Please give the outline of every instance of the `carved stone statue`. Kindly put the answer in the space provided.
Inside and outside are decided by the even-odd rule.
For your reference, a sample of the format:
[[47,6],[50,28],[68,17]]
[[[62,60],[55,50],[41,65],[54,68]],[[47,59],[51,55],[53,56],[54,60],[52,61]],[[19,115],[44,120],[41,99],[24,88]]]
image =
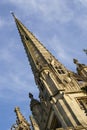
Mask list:
[[42,114],[43,112],[42,111],[41,104],[38,100],[34,99],[32,94],[30,92],[29,95],[30,100],[31,98],[30,106],[32,113],[38,124],[40,124],[40,123],[42,119]]

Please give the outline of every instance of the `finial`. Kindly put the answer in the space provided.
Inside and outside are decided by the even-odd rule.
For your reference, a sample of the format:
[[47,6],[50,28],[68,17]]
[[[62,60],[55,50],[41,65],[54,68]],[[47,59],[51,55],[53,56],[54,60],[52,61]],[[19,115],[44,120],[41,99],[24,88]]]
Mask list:
[[15,19],[15,17],[14,12],[10,11],[10,12]]
[[83,50],[86,54],[87,56],[87,49],[83,49]]
[[73,59],[73,62],[76,64],[78,64],[78,60],[77,59]]
[[20,111],[20,108],[19,107],[15,107],[14,113],[15,112]]
[[33,94],[31,93],[29,93],[29,98],[33,99]]

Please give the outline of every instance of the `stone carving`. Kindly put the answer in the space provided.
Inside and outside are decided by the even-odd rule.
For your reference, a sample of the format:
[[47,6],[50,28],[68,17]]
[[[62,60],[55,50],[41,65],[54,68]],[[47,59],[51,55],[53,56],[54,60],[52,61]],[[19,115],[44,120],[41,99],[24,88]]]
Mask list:
[[31,98],[30,106],[32,113],[38,124],[40,124],[41,120],[42,120],[42,116],[43,112],[42,111],[41,104],[38,100],[34,99],[32,94],[30,92],[29,95],[30,100]]

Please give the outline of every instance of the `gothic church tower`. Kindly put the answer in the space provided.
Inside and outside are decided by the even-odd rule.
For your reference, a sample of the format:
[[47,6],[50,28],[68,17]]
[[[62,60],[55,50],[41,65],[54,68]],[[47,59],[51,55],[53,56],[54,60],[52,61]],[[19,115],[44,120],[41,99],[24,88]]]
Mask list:
[[31,98],[30,108],[33,116],[30,117],[32,126],[34,130],[87,130],[87,80],[87,66],[83,64],[81,64],[75,59],[74,58],[74,62],[77,66],[77,73],[70,71],[66,68],[55,58],[31,32],[16,18],[13,14],[19,33],[29,61],[31,66],[32,72],[33,72],[36,84],[38,86],[39,92],[39,100],[34,99],[33,94],[29,93],[29,97]]

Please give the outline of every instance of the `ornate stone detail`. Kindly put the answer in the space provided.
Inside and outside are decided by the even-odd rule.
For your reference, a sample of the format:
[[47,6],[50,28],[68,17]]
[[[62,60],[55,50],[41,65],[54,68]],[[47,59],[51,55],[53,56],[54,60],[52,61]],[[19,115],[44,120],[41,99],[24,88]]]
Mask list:
[[87,66],[84,64],[79,63],[77,59],[73,59],[73,61],[77,66],[77,72],[80,77],[84,80],[87,81]]
[[[30,100],[31,98],[30,107],[32,113],[38,127],[39,128],[34,127],[33,126],[34,130],[38,130],[36,129],[40,128],[40,130],[86,130],[87,126],[87,117],[86,115],[77,102],[76,99],[78,97],[80,98],[85,96],[87,94],[85,93],[84,93],[83,89],[87,91],[87,66],[84,64],[79,63],[78,60],[74,59],[74,62],[77,66],[77,73],[72,72],[70,71],[59,62],[40,42],[20,21],[15,17],[13,13],[12,14],[14,18],[21,37],[22,42],[27,54],[28,59],[30,63],[35,79],[36,83],[38,86],[40,93],[40,101],[34,98],[32,94],[30,92],[29,95]],[[28,130],[29,126],[20,112],[18,108],[16,108],[15,111],[17,115],[17,120],[16,124],[12,127],[16,129],[14,130]],[[82,107],[87,108],[87,102],[84,100],[79,101],[82,106]],[[78,125],[83,126],[85,127],[77,127],[75,126],[80,126]],[[44,100],[41,99],[42,96]],[[59,121],[60,123],[62,125],[59,125]]]
[[43,112],[41,106],[41,104],[38,100],[34,99],[32,94],[30,92],[29,94],[29,98],[31,99],[30,106],[32,113],[38,124],[40,124],[40,123],[42,119]]

